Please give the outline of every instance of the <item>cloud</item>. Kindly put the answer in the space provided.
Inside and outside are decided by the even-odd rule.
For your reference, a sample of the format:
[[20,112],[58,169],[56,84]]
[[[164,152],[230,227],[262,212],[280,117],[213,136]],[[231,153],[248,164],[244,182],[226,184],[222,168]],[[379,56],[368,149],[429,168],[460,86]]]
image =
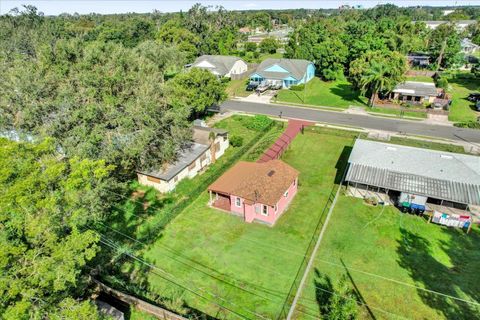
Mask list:
[[254,8],[258,7],[258,4],[257,3],[249,2],[247,4],[246,2],[243,6],[246,8]]

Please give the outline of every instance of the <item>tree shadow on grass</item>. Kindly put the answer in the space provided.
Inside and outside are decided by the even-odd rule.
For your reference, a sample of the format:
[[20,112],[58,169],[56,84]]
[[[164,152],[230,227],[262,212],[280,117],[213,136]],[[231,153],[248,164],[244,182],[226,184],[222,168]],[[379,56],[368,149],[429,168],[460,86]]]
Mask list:
[[360,104],[361,105],[366,105],[365,102],[360,99],[360,92],[356,91],[353,89],[352,85],[344,83],[339,83],[341,84],[338,84],[334,87],[330,88],[330,92],[335,95],[340,97],[344,100],[350,102],[356,102]]
[[[462,230],[444,229],[449,236],[449,241],[440,241],[441,247],[450,259],[452,267],[448,267],[433,257],[431,242],[427,239],[401,227],[401,237],[397,251],[398,255],[398,262],[401,267],[409,271],[411,278],[417,283],[429,290],[443,293],[450,296],[459,297],[460,290],[469,297],[464,300],[479,301],[480,295],[480,287],[478,287],[478,270],[480,270],[480,254],[478,250],[480,239],[478,231],[474,230],[467,236]],[[477,319],[480,309],[474,305],[425,290],[417,289],[418,294],[426,305],[439,311],[448,319]]]
[[355,319],[358,312],[358,308],[357,304],[360,300],[358,294],[355,290],[351,289],[347,282],[347,278],[344,274],[335,286],[328,275],[322,274],[316,267],[314,271],[315,275],[314,281],[316,301],[318,305],[320,315],[327,317],[325,318],[350,320]]
[[[165,227],[162,224],[162,218],[167,214],[169,209],[173,204],[175,200],[171,195],[162,196],[152,188],[131,188],[128,192],[130,196],[128,199],[122,199],[122,202],[117,204],[112,211],[108,221],[108,226],[104,228],[104,232],[121,243],[128,244],[133,249],[139,249],[146,245],[152,244],[158,236],[160,228]],[[135,238],[137,241],[130,239]]]
[[453,76],[448,79],[449,84],[455,84],[471,91],[478,91],[479,89],[480,83],[480,79],[476,78],[473,74],[463,74],[459,76]]

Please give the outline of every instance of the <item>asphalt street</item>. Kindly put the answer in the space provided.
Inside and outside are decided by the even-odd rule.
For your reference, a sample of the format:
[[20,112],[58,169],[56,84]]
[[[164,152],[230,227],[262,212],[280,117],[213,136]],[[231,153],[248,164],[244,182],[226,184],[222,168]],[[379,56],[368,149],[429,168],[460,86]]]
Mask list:
[[333,111],[328,111],[275,104],[268,104],[240,101],[230,100],[223,103],[221,106],[222,111],[230,110],[256,114],[261,114],[273,116],[279,116],[282,112],[282,117],[289,118],[293,118],[338,125],[393,132],[398,133],[456,140],[467,142],[477,145],[480,144],[480,130],[461,128],[450,126],[428,124],[420,121],[405,120],[363,115],[351,114]]

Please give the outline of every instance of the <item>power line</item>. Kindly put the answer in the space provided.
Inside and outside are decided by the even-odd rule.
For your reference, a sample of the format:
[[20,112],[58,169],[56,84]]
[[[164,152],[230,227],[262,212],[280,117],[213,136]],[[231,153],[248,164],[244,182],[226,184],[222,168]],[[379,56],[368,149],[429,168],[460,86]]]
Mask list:
[[[380,275],[357,269],[348,267],[348,269],[372,276],[381,279],[421,290],[453,299],[459,301],[476,305],[480,305],[480,303],[478,303],[453,296],[440,292],[428,289],[412,284],[395,279],[390,278]],[[269,245],[256,240],[251,239],[247,237],[243,237],[242,239],[253,242],[257,243],[263,246],[266,246],[292,254],[301,257],[305,257],[307,256],[294,251],[289,250],[281,247]],[[326,263],[344,268],[344,266],[325,260],[321,259],[317,257],[315,260],[321,262]],[[109,191],[129,200],[139,202],[138,200],[133,200],[123,195],[110,191]],[[182,218],[196,223],[199,221],[183,216]],[[227,230],[221,230],[223,232],[231,234],[236,235],[236,234]],[[131,214],[140,218],[145,219],[139,215]],[[119,210],[124,210],[123,208]]]
[[[259,297],[267,301],[273,301],[271,299],[252,291],[242,288],[235,284],[227,281],[227,280],[219,278],[195,267],[185,262],[180,261],[177,259],[170,257],[170,259],[174,260],[192,269],[194,269],[216,280],[251,294]],[[146,246],[146,244],[138,240],[133,238],[128,235],[106,225],[102,223],[101,224],[107,228],[131,240]],[[204,268],[212,270],[218,272],[212,268],[204,265],[186,257],[180,255],[183,259],[188,260],[195,264],[199,265]],[[158,244],[163,248],[168,251],[176,254],[174,249],[168,247],[162,244]],[[274,294],[270,293],[273,296],[279,299],[282,298]],[[231,276],[227,276],[231,278]],[[235,280],[237,279],[232,279]]]
[[[159,274],[155,271],[157,270],[161,272],[174,278],[174,276],[162,269],[145,261],[130,253],[122,251],[119,251],[119,247],[116,246],[115,243],[110,240],[102,235],[107,240],[105,241],[100,238],[100,242],[104,244],[118,252],[127,256],[147,266],[152,269],[153,273],[159,276],[165,280],[174,284],[188,291],[197,296],[214,304],[218,307],[229,311],[234,314],[238,317],[244,319],[248,319],[248,318],[229,308],[224,306],[213,300],[207,298],[194,290],[187,287],[177,282]],[[215,297],[223,300],[229,302],[228,301],[214,294],[200,288],[196,288],[197,290],[205,292]],[[260,315],[256,315],[264,319],[268,319]],[[230,302],[230,303],[234,305],[234,303]]]
[[317,258],[317,261],[336,266],[344,268],[374,277],[406,286],[414,288],[445,297],[449,298],[466,303],[475,305],[480,307],[480,303],[473,301],[466,300],[458,297],[453,296],[440,292],[421,287],[398,280],[390,278],[385,277],[377,274],[350,267],[342,266],[342,265],[325,260]]
[[[260,318],[268,320],[267,319],[269,318],[266,318],[260,314],[246,308],[240,306],[215,294],[210,292],[207,290],[196,287],[196,289],[204,292],[216,298],[224,301],[231,304],[232,305],[241,308],[250,313]],[[157,266],[147,262],[140,258],[130,253],[126,252],[119,252],[126,255],[134,259],[151,268],[151,269],[158,270],[163,273],[172,277],[175,278],[175,276],[161,268],[157,267]],[[115,246],[115,242],[101,234],[100,235],[106,239],[106,240],[111,242],[111,243],[110,247]],[[170,280],[168,281],[175,283],[174,281]],[[101,240],[103,244],[105,241]],[[118,249],[118,246],[114,248]],[[190,288],[189,291],[193,291]],[[185,286],[182,287],[186,288]]]

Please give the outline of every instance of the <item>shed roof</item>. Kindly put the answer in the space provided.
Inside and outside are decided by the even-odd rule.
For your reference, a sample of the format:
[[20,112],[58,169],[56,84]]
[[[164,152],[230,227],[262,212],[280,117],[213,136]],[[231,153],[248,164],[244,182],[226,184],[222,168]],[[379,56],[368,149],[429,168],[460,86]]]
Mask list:
[[233,66],[238,60],[243,60],[240,58],[235,56],[215,55],[202,55],[196,59],[192,65],[192,67],[198,66],[201,62],[206,61],[213,65],[215,67],[211,70],[219,74],[220,76],[224,76],[226,74],[231,70]]
[[259,203],[274,206],[296,178],[298,177],[298,171],[281,160],[272,160],[264,163],[257,163],[241,161],[226,172],[222,176],[209,186],[209,190],[225,194],[238,196],[246,200],[251,203]]
[[[307,66],[313,63],[309,61],[301,59],[278,59],[270,58],[266,59],[260,63],[255,72],[261,76],[268,79],[283,79],[287,78],[291,76],[298,80],[302,79],[307,71]],[[281,72],[264,71],[273,65],[277,65],[284,69],[288,71],[288,74]]]
[[434,83],[409,81],[407,81],[397,85],[392,92],[402,93],[402,94],[418,96],[437,96],[438,94],[437,89]]
[[157,170],[149,171],[138,171],[139,173],[154,177],[165,181],[169,181],[173,178],[180,172],[192,163],[209,149],[208,145],[193,142],[184,146],[178,153],[177,159],[172,163],[168,164],[161,168]]
[[349,159],[349,167],[346,180],[404,192],[408,192],[451,201],[468,204],[480,204],[480,157],[455,153],[444,152],[359,139],[355,143]]

